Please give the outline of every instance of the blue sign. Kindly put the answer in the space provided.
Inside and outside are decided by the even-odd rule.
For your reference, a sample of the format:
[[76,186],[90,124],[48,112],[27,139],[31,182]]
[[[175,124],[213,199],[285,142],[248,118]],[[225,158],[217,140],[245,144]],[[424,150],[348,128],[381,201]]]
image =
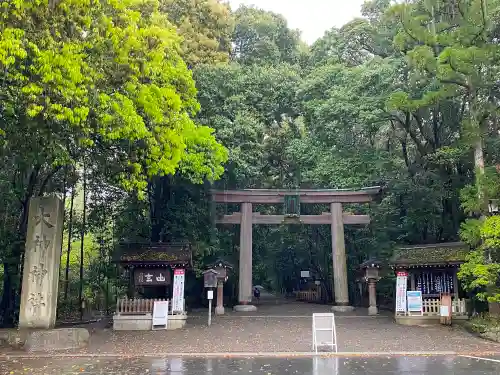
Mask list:
[[408,312],[420,312],[420,314],[423,310],[422,297],[422,292],[420,291],[407,291],[407,300]]

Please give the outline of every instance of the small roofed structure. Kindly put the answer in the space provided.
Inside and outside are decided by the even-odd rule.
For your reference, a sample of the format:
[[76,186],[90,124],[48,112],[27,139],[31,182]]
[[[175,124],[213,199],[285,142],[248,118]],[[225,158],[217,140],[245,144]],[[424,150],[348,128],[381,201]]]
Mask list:
[[216,275],[217,285],[217,304],[215,310],[216,315],[222,315],[226,312],[223,303],[223,288],[224,284],[228,279],[230,274],[234,268],[232,264],[221,258],[219,258],[208,265],[208,270],[204,272],[214,271]]
[[186,270],[192,268],[192,250],[189,242],[171,242],[167,243],[120,243],[115,250],[112,261],[120,265],[129,281],[128,295],[118,299],[116,312],[114,318],[114,330],[151,330],[154,301],[169,300],[169,317],[167,329],[174,329],[183,327],[187,318],[184,300],[184,290]]
[[[402,247],[395,249],[389,265],[396,273],[399,283],[396,288],[396,321],[405,324],[412,324],[410,320],[419,321],[414,324],[422,324],[422,320],[428,323],[432,320],[439,322],[440,310],[440,302],[442,294],[450,294],[452,298],[452,314],[454,318],[467,318],[466,301],[458,280],[457,275],[460,265],[465,262],[469,249],[467,244],[460,242],[430,244]],[[398,306],[398,295],[404,287],[404,278],[406,278],[406,291],[420,291],[422,296],[422,314],[412,317],[406,306],[406,296],[404,296],[404,307],[401,298]]]

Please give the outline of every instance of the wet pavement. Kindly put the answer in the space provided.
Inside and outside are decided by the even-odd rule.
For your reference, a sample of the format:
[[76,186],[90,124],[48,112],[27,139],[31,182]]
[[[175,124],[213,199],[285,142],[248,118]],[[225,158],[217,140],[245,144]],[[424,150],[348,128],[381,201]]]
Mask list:
[[360,357],[344,358],[324,357],[302,358],[241,358],[237,359],[225,358],[179,358],[161,359],[145,358],[137,359],[115,358],[69,358],[0,360],[0,374],[65,375],[80,374],[95,375],[99,374],[114,375],[140,375],[144,374],[169,375],[288,375],[296,374],[305,375],[443,375],[451,374],[456,375],[493,375],[500,374],[500,360],[493,358],[446,357],[420,356],[418,357]]

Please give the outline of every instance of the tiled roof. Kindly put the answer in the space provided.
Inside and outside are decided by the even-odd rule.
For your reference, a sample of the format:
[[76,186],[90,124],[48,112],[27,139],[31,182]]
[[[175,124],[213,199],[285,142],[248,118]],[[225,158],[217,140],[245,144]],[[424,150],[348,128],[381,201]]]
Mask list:
[[465,258],[469,251],[469,248],[467,244],[459,242],[455,242],[451,243],[444,243],[403,247],[396,249],[389,263],[392,265],[404,266],[403,265],[413,266],[424,265],[439,265],[460,264],[464,262]]

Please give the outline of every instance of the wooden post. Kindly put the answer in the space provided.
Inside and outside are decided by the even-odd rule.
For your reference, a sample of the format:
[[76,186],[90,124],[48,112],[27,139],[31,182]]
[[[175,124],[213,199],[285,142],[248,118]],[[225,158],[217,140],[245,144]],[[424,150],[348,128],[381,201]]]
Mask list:
[[219,280],[217,284],[217,305],[215,309],[215,314],[218,315],[223,315],[225,312],[223,302],[223,281]]
[[339,311],[349,311],[353,309],[349,304],[347,269],[347,263],[345,249],[344,227],[341,203],[330,203],[332,220],[331,224],[333,269],[334,277],[335,303],[334,310]]
[[239,296],[238,294],[239,305],[235,306],[235,311],[255,311],[257,307],[251,305],[253,293],[252,292],[252,204],[247,202],[241,204],[241,211],[240,240],[239,278]]
[[458,269],[456,268],[454,269],[453,280],[453,291],[455,299],[457,302],[458,304],[459,296],[459,292],[458,279],[457,272],[458,274]]

